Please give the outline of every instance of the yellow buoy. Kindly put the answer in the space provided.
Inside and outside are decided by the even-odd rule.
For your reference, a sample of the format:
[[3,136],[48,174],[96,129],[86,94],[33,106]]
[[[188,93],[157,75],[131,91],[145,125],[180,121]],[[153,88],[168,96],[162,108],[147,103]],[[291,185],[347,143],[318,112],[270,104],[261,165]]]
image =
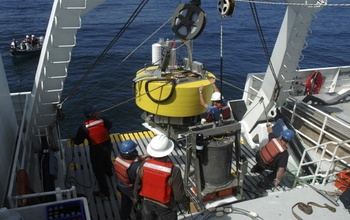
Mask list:
[[213,91],[211,83],[207,78],[216,77],[211,73],[207,72],[205,78],[195,73],[183,70],[176,70],[171,74],[165,74],[158,78],[150,74],[150,71],[154,70],[158,67],[152,66],[137,72],[136,77],[141,79],[135,83],[136,95],[136,103],[138,107],[150,113],[163,116],[174,117],[187,117],[199,115],[205,112],[205,108],[200,104],[199,97],[199,87],[203,85],[203,97],[206,102],[211,103],[210,99]]

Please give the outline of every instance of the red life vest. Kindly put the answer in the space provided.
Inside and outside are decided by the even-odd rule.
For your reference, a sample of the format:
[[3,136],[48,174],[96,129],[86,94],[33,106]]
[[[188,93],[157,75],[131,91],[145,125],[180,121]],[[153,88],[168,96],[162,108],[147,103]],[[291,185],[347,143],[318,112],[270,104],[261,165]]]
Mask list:
[[[230,109],[228,105],[225,104],[227,103],[220,104],[222,103],[216,102],[215,104],[215,108],[216,107],[219,109],[220,113],[221,114],[223,119],[229,119],[231,117],[230,113]],[[210,114],[208,114],[206,120],[207,122],[211,122],[212,120],[212,115]]]
[[259,154],[265,164],[267,164],[271,163],[276,156],[278,154],[283,152],[287,150],[287,146],[284,144],[282,144],[281,140],[278,138],[274,138],[266,145],[260,150]]
[[124,159],[119,155],[115,160],[114,166],[116,174],[118,178],[122,183],[131,187],[133,186],[133,185],[130,180],[128,173],[128,171],[131,165],[135,162],[139,161],[138,158],[134,160],[128,160]]
[[89,120],[85,122],[85,126],[89,131],[89,140],[90,140],[92,145],[97,145],[106,141],[110,139],[108,130],[107,129],[104,125],[104,121],[101,119],[97,118],[95,119]]
[[171,191],[171,187],[168,183],[168,178],[171,173],[173,165],[171,162],[164,162],[158,161],[154,159],[150,159],[145,162],[143,166],[142,187],[140,194],[142,196],[155,200],[164,204],[167,204],[170,200]]

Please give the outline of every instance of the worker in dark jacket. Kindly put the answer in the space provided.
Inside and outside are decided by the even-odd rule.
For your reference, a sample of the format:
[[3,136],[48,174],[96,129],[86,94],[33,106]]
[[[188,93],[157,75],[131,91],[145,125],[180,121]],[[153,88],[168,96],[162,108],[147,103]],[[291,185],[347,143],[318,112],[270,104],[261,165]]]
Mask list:
[[206,110],[206,119],[205,117],[206,122],[217,122],[221,119],[219,118],[222,117],[222,119],[228,119],[230,116],[230,110],[225,101],[224,101],[219,89],[218,88],[215,83],[217,79],[213,78],[210,78],[209,80],[213,88],[213,92],[211,96],[211,100],[212,102],[211,104],[207,104],[204,99],[203,94],[203,86],[199,86],[199,97],[200,103]]
[[96,177],[100,191],[96,194],[105,200],[109,200],[110,193],[108,185],[106,179],[106,175],[110,177],[113,175],[112,168],[111,154],[112,146],[111,140],[109,135],[109,131],[112,127],[112,123],[106,118],[100,117],[100,113],[95,106],[91,105],[87,105],[83,111],[84,114],[87,119],[84,124],[79,127],[75,137],[71,140],[78,145],[84,142],[85,139],[87,139],[89,143],[90,149],[90,159],[92,166],[93,171]]
[[267,128],[269,135],[269,143],[263,146],[259,152],[257,152],[256,157],[257,164],[253,167],[251,171],[257,173],[262,173],[265,169],[272,170],[264,180],[258,183],[258,187],[265,189],[271,188],[272,183],[275,187],[278,186],[282,179],[282,177],[286,169],[288,162],[288,158],[289,156],[287,144],[294,138],[294,132],[288,129],[281,132],[281,137],[278,137],[274,134],[270,124],[267,124]]
[[[119,212],[121,219],[130,220],[131,218],[131,213],[133,209],[133,199],[134,201],[133,190],[134,184],[136,177],[136,172],[139,166],[141,161],[148,157],[148,153],[140,157],[137,150],[137,145],[134,141],[130,140],[126,140],[122,142],[120,150],[120,155],[115,159],[114,166],[115,171],[118,178],[117,183],[118,190],[121,192],[122,199],[121,200],[121,207]],[[141,213],[134,207],[134,213],[137,219],[142,219]]]
[[156,135],[147,146],[147,153],[152,157],[141,163],[139,168],[134,186],[134,195],[136,202],[140,202],[143,198],[142,216],[143,220],[154,220],[158,219],[177,220],[177,203],[182,205],[185,210],[189,210],[189,199],[185,194],[183,182],[180,169],[178,167],[174,166],[172,162],[168,160],[168,156],[174,148],[174,143],[167,137],[163,135]]

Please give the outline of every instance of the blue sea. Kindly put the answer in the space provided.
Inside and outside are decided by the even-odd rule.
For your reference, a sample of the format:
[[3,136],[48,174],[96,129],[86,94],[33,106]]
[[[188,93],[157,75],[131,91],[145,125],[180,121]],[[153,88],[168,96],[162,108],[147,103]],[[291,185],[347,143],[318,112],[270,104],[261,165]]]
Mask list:
[[[62,100],[70,94],[62,107],[66,118],[60,122],[61,132],[63,137],[74,134],[77,128],[84,119],[81,110],[87,103],[96,104],[101,110],[110,109],[102,114],[111,119],[114,125],[113,132],[122,133],[143,130],[141,115],[142,111],[138,109],[133,99],[135,94],[132,88],[132,81],[136,72],[146,64],[151,65],[151,45],[157,42],[159,38],[170,39],[176,38],[171,29],[171,22],[167,23],[160,31],[155,34],[124,62],[121,62],[147,38],[151,35],[172,16],[176,8],[181,1],[170,0],[150,0],[138,16],[86,79],[79,86],[76,90],[72,90],[108,45],[112,41],[135,10],[141,1],[126,1],[108,0],[82,18],[82,26],[77,35],[77,44],[73,51],[72,57],[62,96]],[[238,1],[232,17],[221,19],[217,9],[217,1],[209,0],[201,0],[201,7],[206,14],[206,26],[201,35],[194,40],[194,60],[205,63],[205,68],[218,76],[222,76],[223,80],[235,86],[222,85],[222,92],[226,99],[241,99],[247,73],[262,72],[266,70],[267,63],[256,28],[249,3]],[[27,35],[45,36],[53,1],[45,0],[1,0],[0,19],[0,50],[11,92],[31,91],[35,77],[39,57],[27,58],[13,58],[8,53],[10,44],[13,38],[21,40]],[[350,7],[325,7],[317,14],[311,27],[310,35],[307,39],[307,46],[303,52],[304,57],[300,64],[300,68],[307,68],[349,65],[350,33]],[[271,54],[286,8],[282,5],[257,4],[256,8],[259,14],[259,19],[269,51]],[[350,4],[350,0],[328,0],[328,4]],[[222,24],[223,35],[222,40],[222,53],[220,53],[220,24]]]

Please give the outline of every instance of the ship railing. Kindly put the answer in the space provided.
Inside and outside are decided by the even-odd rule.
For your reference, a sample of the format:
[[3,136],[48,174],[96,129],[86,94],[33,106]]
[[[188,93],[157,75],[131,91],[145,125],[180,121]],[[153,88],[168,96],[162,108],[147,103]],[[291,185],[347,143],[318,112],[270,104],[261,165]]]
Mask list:
[[[283,106],[284,115],[288,115],[290,121],[296,131],[297,135],[304,147],[300,161],[295,175],[300,179],[311,180],[313,185],[317,181],[323,184],[337,172],[337,167],[345,167],[349,165],[350,157],[349,153],[350,151],[350,126],[342,120],[324,112],[293,97],[289,97],[287,100],[287,105]],[[313,167],[313,172],[307,175],[303,172],[306,167]],[[297,180],[295,180],[294,187],[297,182]],[[307,159],[311,157],[311,160]]]
[[[19,200],[22,205],[24,200],[36,197],[51,196],[55,195],[57,200],[68,199],[77,197],[75,187],[68,189],[62,190],[59,188],[53,191],[43,192],[41,182],[37,183],[36,181],[40,181],[42,174],[39,173],[39,169],[40,165],[37,158],[37,154],[33,147],[33,142],[31,138],[31,134],[26,130],[25,116],[27,113],[28,105],[28,101],[31,94],[29,93],[22,93],[20,94],[11,94],[12,100],[16,100],[17,102],[15,109],[17,116],[17,121],[20,122],[20,127],[18,132],[17,141],[15,147],[15,151],[12,164],[9,183],[8,182],[7,198],[10,208],[17,208],[19,205]],[[33,190],[41,193],[31,193],[23,195],[18,195],[18,191],[19,187],[26,187],[22,185],[18,185],[23,183],[17,182],[17,176],[19,170],[23,170],[28,174],[28,178],[31,177],[31,186]]]
[[[295,179],[293,187],[295,187],[299,179],[304,180],[308,182],[313,185],[317,182],[324,185],[331,179],[335,180],[335,174],[340,171],[342,166],[338,165],[346,163],[346,160],[350,159],[350,154],[339,154],[340,150],[346,145],[349,146],[350,140],[346,140],[348,141],[344,141],[338,142],[332,141],[325,143],[306,149],[303,153],[302,158],[296,173],[297,178]],[[304,168],[311,165],[312,165],[316,168],[314,173],[310,175],[302,175]],[[306,154],[312,155],[315,151],[317,154],[312,161],[305,161]]]
[[[305,83],[307,79],[313,72],[317,71],[321,72],[324,79],[325,79],[324,83],[322,87],[321,93],[330,92],[334,92],[339,90],[343,87],[349,84],[349,78],[350,66],[341,66],[339,67],[329,67],[313,69],[307,69],[297,70],[295,73],[295,77],[292,79],[285,80],[284,83],[289,82],[287,83],[291,85],[290,89],[285,89],[281,91],[290,95],[297,96],[303,96],[305,88]],[[259,73],[248,73],[244,89],[243,99],[248,107],[258,95],[264,81],[265,73],[261,72]]]
[[[43,192],[30,194],[22,195],[12,196],[13,203],[18,204],[19,204],[18,201],[22,201],[28,199],[34,198],[40,201],[40,197],[46,197],[55,196],[56,201],[60,201],[68,199],[77,198],[77,194],[75,186],[73,186],[69,189],[65,189],[63,190],[58,187],[53,191]],[[15,207],[10,207],[13,208]]]
[[[350,128],[349,124],[345,123],[340,119],[335,117],[331,114],[326,113],[293,97],[289,97],[287,100],[287,105],[283,106],[282,109],[284,111],[284,115],[288,115],[285,113],[289,113],[289,119],[291,123],[294,127],[297,132],[297,136],[301,138],[303,143],[307,146],[317,146],[325,142],[334,141],[338,143],[343,142],[346,148],[350,150],[350,145],[346,142],[350,136]],[[305,129],[298,129],[302,125]]]
[[[10,179],[8,187],[7,196],[10,207],[13,208],[17,207],[17,204],[13,198],[13,194],[17,194],[17,188],[16,190],[17,182],[16,180],[17,172],[21,169],[27,170],[26,169],[30,163],[31,159],[32,151],[32,144],[28,137],[28,135],[25,131],[25,117],[28,107],[28,98],[30,95],[30,93],[25,93],[27,94],[12,94],[12,99],[17,96],[19,101],[20,99],[21,105],[19,106],[25,106],[21,110],[21,115],[23,119],[19,120],[17,115],[17,120],[21,122],[20,125],[17,142],[15,148],[15,153],[12,165],[12,169],[10,175]],[[24,95],[24,99],[23,96]]]

